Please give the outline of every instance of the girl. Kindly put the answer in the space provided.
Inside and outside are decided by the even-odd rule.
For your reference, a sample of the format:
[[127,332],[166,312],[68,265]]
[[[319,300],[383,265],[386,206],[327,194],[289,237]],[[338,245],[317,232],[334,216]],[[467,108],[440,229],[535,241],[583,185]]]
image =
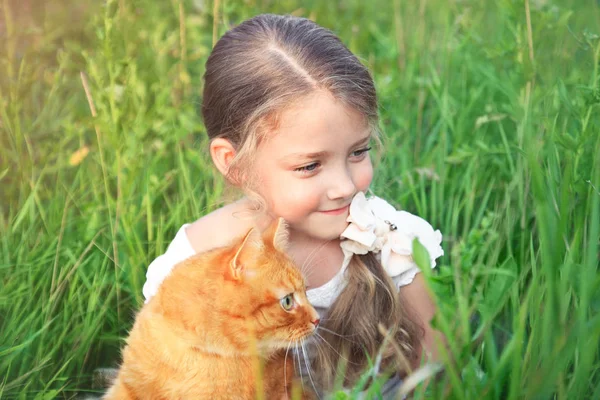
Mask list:
[[[254,226],[265,227],[275,218],[282,217],[289,223],[289,254],[306,276],[309,299],[321,316],[319,335],[328,341],[310,350],[312,376],[324,390],[331,387],[339,361],[346,361],[346,383],[350,385],[367,365],[368,357],[376,354],[384,339],[383,326],[399,345],[411,365],[397,365],[400,376],[420,364],[423,349],[428,358],[436,359],[435,334],[429,324],[435,310],[411,257],[411,239],[417,237],[427,248],[433,260],[443,254],[440,245],[441,235],[422,219],[396,210],[380,198],[365,199],[374,172],[368,151],[378,132],[377,100],[373,81],[368,71],[332,32],[307,19],[288,16],[259,15],[230,30],[218,41],[207,61],[201,114],[210,140],[210,154],[217,169],[233,185],[243,190],[245,197],[182,227],[166,252],[150,264],[143,292],[147,301],[155,294],[160,283],[175,264],[193,254],[228,244]],[[383,353],[383,363],[388,366],[395,355]]]

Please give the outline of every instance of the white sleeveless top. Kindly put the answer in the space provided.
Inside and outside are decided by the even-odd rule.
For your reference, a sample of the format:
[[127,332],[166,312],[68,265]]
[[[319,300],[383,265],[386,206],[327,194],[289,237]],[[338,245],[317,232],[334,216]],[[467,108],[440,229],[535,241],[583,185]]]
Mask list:
[[[428,250],[432,269],[436,265],[435,260],[444,254],[441,245],[442,236],[439,230],[434,231],[430,224],[421,218],[404,211],[399,211],[384,200],[374,196],[367,199],[361,191],[354,198],[350,206],[348,221],[349,225],[342,234],[341,246],[344,254],[344,260],[342,266],[336,275],[324,285],[307,291],[307,298],[316,309],[328,309],[345,286],[344,272],[354,254],[375,253],[384,268],[398,287],[411,283],[419,270],[412,258],[412,241],[416,238]],[[146,303],[156,294],[160,285],[176,264],[194,255],[195,252],[186,234],[186,228],[191,224],[184,224],[179,230],[165,253],[158,257],[150,264],[146,276],[147,280],[142,288]]]

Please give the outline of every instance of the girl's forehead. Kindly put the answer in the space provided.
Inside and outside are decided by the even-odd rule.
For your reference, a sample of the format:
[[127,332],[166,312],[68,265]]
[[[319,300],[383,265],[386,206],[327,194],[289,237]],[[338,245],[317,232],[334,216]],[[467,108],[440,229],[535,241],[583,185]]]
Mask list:
[[345,144],[349,145],[369,135],[370,131],[366,117],[359,112],[345,105],[328,93],[316,92],[315,94],[305,97],[281,113],[278,119],[277,129],[269,135],[269,145],[275,147],[317,147],[334,144],[341,146]]

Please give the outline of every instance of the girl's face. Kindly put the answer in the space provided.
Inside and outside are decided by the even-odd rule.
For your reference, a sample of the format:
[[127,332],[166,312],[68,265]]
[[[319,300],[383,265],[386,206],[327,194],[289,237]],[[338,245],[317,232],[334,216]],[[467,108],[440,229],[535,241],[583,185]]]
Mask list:
[[353,196],[359,191],[366,192],[372,180],[373,168],[368,151],[371,134],[364,117],[357,112],[346,107],[327,92],[318,92],[299,101],[280,115],[278,128],[258,147],[254,166],[258,184],[257,191],[266,201],[271,215],[284,218],[288,223],[292,234],[302,234],[313,238],[328,240],[338,238],[347,225],[348,209]]

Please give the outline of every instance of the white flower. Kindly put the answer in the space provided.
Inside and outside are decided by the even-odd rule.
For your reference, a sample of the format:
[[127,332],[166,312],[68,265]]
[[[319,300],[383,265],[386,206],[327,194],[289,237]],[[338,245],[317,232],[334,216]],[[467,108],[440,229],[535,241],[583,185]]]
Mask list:
[[345,255],[345,266],[353,254],[365,254],[369,251],[379,255],[382,266],[390,276],[397,276],[416,266],[412,257],[412,242],[416,237],[427,250],[431,259],[431,267],[435,266],[435,259],[444,254],[441,244],[442,236],[439,230],[435,230],[428,222],[421,218],[405,211],[399,211],[381,198],[373,197],[367,200],[363,192],[359,192],[354,198],[350,206],[348,219],[349,225],[341,235],[342,239],[341,246]]

